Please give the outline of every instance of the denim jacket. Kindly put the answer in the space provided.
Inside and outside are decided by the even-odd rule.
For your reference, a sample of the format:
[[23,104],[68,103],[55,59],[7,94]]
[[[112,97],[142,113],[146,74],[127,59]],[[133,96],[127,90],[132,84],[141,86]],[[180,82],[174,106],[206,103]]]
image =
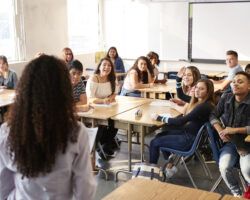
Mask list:
[[[216,123],[223,123],[222,125],[226,127],[246,127],[247,129],[247,134],[250,134],[250,92],[249,92],[245,99],[241,102],[236,110],[235,109],[234,107],[235,99],[234,95],[232,93],[226,94],[221,98],[215,110],[211,113],[210,117],[210,121],[212,125]],[[250,143],[246,142],[245,143],[246,134],[235,134],[230,136],[231,138],[231,142],[235,144],[236,145],[238,150],[243,150],[249,152],[250,152]]]

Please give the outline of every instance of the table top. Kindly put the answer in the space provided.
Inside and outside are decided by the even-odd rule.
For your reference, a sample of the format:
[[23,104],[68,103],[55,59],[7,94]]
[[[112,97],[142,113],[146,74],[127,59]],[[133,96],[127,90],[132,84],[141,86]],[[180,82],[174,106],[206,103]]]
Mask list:
[[156,180],[152,180],[137,178],[135,178],[128,181],[103,198],[103,200],[118,200],[116,199],[123,200],[164,200],[168,199],[169,200],[219,200],[221,196],[220,194],[216,193],[209,192],[197,189],[185,187],[167,183],[164,183]]
[[169,80],[165,83],[167,84],[161,84],[157,83],[152,86],[154,87],[139,89],[139,91],[144,92],[155,92],[159,93],[166,92],[176,93],[176,81],[174,80]]
[[[165,113],[169,113],[174,117],[175,117],[181,114],[180,112],[176,110],[176,107],[174,103],[170,103],[169,101],[165,100],[153,100],[150,102],[148,102],[136,108],[132,109],[120,114],[114,116],[112,119],[115,120],[137,124],[148,126],[160,126],[164,124],[165,123],[161,122],[151,119],[151,114],[154,113],[161,114]],[[142,116],[140,117],[136,117],[135,114],[138,110],[139,108],[142,112]]]
[[91,113],[83,113],[85,112],[78,113],[78,116],[83,117],[89,118],[100,119],[105,120],[110,118],[116,115],[124,112],[139,106],[152,101],[151,99],[142,98],[125,96],[117,96],[116,99],[116,103],[112,105],[112,103],[110,106],[102,104],[91,104],[94,108],[93,112]]
[[247,200],[245,198],[235,197],[231,195],[224,195],[222,199],[223,200]]
[[250,135],[248,135],[245,139],[246,142],[250,142]]
[[15,90],[4,89],[0,89],[0,107],[8,106],[9,105],[13,103],[14,101],[15,94]]

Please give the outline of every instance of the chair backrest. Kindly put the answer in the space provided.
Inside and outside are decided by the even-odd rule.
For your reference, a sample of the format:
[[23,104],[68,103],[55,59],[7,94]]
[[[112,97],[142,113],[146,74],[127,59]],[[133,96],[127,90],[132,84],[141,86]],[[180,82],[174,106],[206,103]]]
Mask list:
[[207,132],[209,139],[209,143],[212,150],[213,155],[213,159],[215,160],[218,165],[219,161],[220,151],[221,145],[220,140],[218,135],[209,122],[206,123]]
[[177,73],[179,72],[175,71],[169,71],[167,74],[167,78],[170,79],[176,79]]
[[174,149],[163,147],[160,148],[160,150],[164,152],[164,151],[171,152],[178,155],[185,156],[189,156],[193,155],[198,148],[199,146],[200,140],[201,142],[201,137],[202,135],[205,131],[206,124],[204,124],[199,130],[193,143],[190,149],[186,151],[182,151]]

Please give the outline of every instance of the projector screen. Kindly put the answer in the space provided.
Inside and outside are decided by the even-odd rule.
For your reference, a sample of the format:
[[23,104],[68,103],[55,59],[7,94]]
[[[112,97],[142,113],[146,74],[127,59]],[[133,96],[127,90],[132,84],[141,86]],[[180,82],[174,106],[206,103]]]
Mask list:
[[223,2],[224,3],[193,3],[192,16],[192,59],[225,60],[225,52],[228,50],[234,50],[238,52],[239,56],[239,60],[250,60],[250,2],[231,2],[227,3]]

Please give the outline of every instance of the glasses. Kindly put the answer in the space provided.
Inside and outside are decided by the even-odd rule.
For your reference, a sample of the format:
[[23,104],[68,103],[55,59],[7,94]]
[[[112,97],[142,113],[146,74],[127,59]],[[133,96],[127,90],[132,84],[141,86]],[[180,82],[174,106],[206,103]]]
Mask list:
[[71,53],[65,53],[65,55],[74,55]]

